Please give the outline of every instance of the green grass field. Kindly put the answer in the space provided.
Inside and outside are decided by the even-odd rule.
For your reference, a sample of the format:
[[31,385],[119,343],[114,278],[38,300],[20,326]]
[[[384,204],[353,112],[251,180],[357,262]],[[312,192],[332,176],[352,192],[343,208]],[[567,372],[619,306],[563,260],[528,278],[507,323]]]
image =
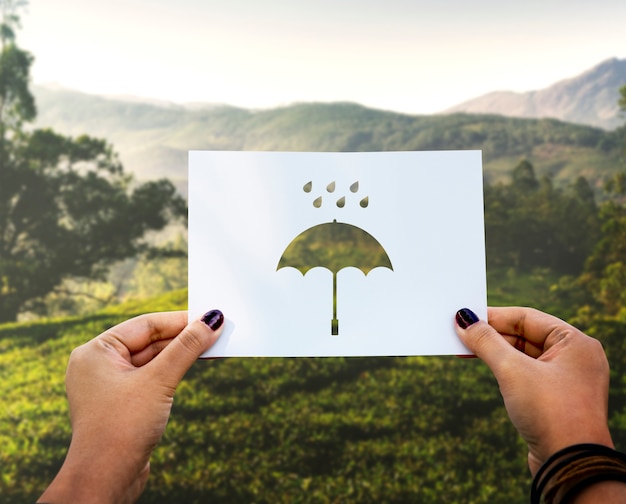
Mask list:
[[[372,358],[225,359],[195,363],[178,390],[172,415],[163,441],[154,454],[151,480],[140,502],[491,502],[525,502],[529,482],[524,460],[525,449],[508,423],[494,380],[483,364],[473,358]],[[61,465],[70,435],[63,379],[70,350],[120,321],[143,312],[186,308],[186,291],[178,291],[152,300],[123,304],[84,318],[72,318],[0,326],[0,366],[3,407],[0,411],[1,475],[0,492],[4,503],[33,502]]]
[[[358,358],[224,359],[196,362],[180,386],[166,434],[153,456],[150,482],[140,502],[147,503],[266,503],[412,502],[429,503],[527,503],[530,478],[526,465],[526,448],[508,421],[496,384],[489,370],[479,360],[450,357],[398,357],[394,358]],[[63,381],[65,366],[71,350],[112,325],[140,313],[185,308],[188,294],[184,289],[150,300],[122,304],[83,318],[71,318],[0,326],[0,389],[1,496],[2,503],[33,503],[62,463],[70,433]],[[520,279],[496,274],[489,282],[497,300],[507,304],[513,296],[530,300],[538,285],[549,283],[543,277]]]

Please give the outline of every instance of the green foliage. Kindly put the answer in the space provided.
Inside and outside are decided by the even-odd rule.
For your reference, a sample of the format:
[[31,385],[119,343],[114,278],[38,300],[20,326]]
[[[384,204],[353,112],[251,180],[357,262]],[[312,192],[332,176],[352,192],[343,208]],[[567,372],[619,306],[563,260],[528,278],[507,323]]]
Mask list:
[[51,291],[67,276],[101,278],[113,262],[134,256],[148,248],[143,238],[147,231],[161,229],[174,217],[185,213],[185,203],[177,194],[172,184],[164,180],[145,183],[130,190],[129,180],[111,149],[104,141],[83,137],[74,140],[62,137],[48,130],[38,130],[33,133],[21,135],[11,141],[11,159],[3,163],[0,180],[0,320],[13,320],[28,300],[36,300]]
[[526,160],[522,160],[513,171],[511,181],[507,184],[485,185],[485,225],[488,269],[513,267],[525,271],[531,271],[536,268],[548,268],[557,274],[579,274],[587,257],[595,245],[599,232],[598,211],[593,192],[587,181],[581,177],[564,189],[555,188],[550,178],[544,177],[540,180],[536,178],[533,165]]
[[145,299],[160,294],[187,287],[188,266],[187,259],[187,243],[181,226],[171,226],[157,234],[148,236],[149,252],[140,256],[123,260],[111,265],[105,279],[94,279],[78,277],[66,277],[50,293],[28,303],[28,310],[22,310],[19,315],[19,321],[31,320],[40,317],[59,317],[91,314],[110,304],[117,304],[132,299]]
[[489,304],[493,306],[531,306],[564,319],[568,319],[575,315],[578,306],[574,291],[571,285],[576,277],[568,276],[562,276],[546,268],[536,268],[531,271],[522,271],[512,267],[508,268],[492,268],[487,270],[487,287]]
[[35,310],[42,298],[69,277],[103,278],[111,264],[150,249],[143,236],[149,231],[163,229],[172,218],[186,218],[186,203],[177,193],[172,183],[164,179],[131,186],[131,177],[126,175],[118,158],[106,141],[83,135],[73,138],[60,135],[49,129],[24,130],[22,124],[35,118],[34,100],[27,87],[32,57],[15,46],[13,27],[18,23],[15,9],[23,3],[3,0],[3,25],[0,58],[0,321],[15,320],[20,310]]
[[[585,267],[574,287],[584,292],[586,296],[584,306],[588,305],[595,310],[600,310],[609,315],[616,315],[625,304],[626,298],[624,294],[626,287],[626,270],[624,266],[624,260],[626,252],[626,206],[615,198],[603,202],[599,210],[600,232],[598,238],[585,263]],[[621,191],[618,184],[615,193],[621,197]]]
[[132,297],[140,299],[145,299],[150,297],[156,293],[161,293],[181,289],[187,287],[188,271],[188,263],[186,257],[164,257],[151,260],[145,260],[138,263],[135,268],[126,293],[126,297]]
[[[328,359],[227,359],[210,366],[194,366],[187,383],[212,383],[216,386],[201,388],[186,386],[180,389],[164,444],[156,451],[153,466],[159,473],[154,484],[162,489],[148,489],[141,502],[162,502],[175,496],[187,502],[389,502],[504,502],[506,498],[523,503],[528,474],[523,469],[524,450],[507,422],[493,379],[480,362],[453,358],[332,358]],[[504,489],[497,479],[501,470],[516,482]],[[491,460],[486,472],[475,470],[501,449],[496,465]],[[193,466],[195,470],[193,479],[183,476]],[[201,426],[188,419],[202,421]]]
[[54,317],[84,315],[94,313],[108,304],[118,302],[118,297],[114,284],[105,281],[93,280],[72,277],[63,279],[61,283],[56,286],[54,290],[43,297],[28,303],[29,310],[20,312],[19,321],[32,320],[41,317]]
[[35,118],[36,111],[33,97],[28,89],[29,73],[33,58],[29,53],[18,48],[15,44],[15,30],[19,25],[19,18],[16,13],[19,8],[25,5],[25,2],[10,0],[0,0],[0,7],[2,18],[0,22],[0,155],[5,155],[4,149],[5,135],[19,129],[23,121],[29,121]]
[[626,207],[624,203],[624,190],[626,178],[623,172],[618,172],[606,181],[604,200],[596,204],[593,191],[586,180],[580,177],[565,189],[556,189],[549,179],[536,180],[532,164],[522,161],[514,170],[509,184],[485,185],[485,217],[487,260],[490,277],[498,275],[500,290],[508,283],[508,278],[515,278],[513,295],[496,291],[496,296],[509,300],[512,305],[526,300],[519,296],[518,277],[528,279],[539,274],[551,279],[544,287],[547,292],[534,300],[530,297],[526,303],[554,312],[562,309],[564,316],[569,317],[586,310],[593,313],[600,312],[609,317],[617,316],[626,304],[626,269],[624,258],[626,254]]

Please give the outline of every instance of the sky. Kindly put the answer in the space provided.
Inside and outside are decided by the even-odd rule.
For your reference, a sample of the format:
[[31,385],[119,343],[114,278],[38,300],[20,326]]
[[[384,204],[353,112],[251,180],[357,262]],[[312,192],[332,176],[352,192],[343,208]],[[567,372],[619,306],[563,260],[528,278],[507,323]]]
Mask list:
[[205,102],[260,109],[300,102],[349,101],[380,109],[413,114],[435,113],[495,90],[525,91],[542,89],[562,79],[573,77],[609,58],[626,58],[625,0],[464,0],[108,0],[104,3],[81,0],[32,0],[21,14],[22,26],[16,42],[35,56],[31,79],[37,84],[54,84],[92,94],[127,95],[180,103]]

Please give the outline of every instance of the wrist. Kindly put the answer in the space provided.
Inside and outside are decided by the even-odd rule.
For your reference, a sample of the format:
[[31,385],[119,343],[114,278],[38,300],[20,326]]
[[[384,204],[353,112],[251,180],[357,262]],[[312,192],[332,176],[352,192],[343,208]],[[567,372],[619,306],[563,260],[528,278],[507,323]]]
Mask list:
[[529,440],[529,467],[533,477],[542,465],[551,457],[558,452],[571,446],[582,444],[592,444],[605,446],[609,448],[615,448],[608,426],[608,422],[605,416],[597,415],[592,418],[573,417],[564,422],[548,422],[548,428],[537,438]]
[[83,450],[72,441],[65,460],[58,474],[37,502],[49,504],[73,502],[77,504],[84,503],[95,504],[132,503],[137,500],[146,484],[149,472],[149,464],[145,463],[141,468],[134,464],[128,464],[129,458],[133,456],[126,457],[124,453],[112,453],[112,450],[99,450],[95,449]]
[[[538,504],[542,502],[549,504],[555,504],[567,502],[584,492],[588,494],[592,486],[609,482],[614,484],[604,486],[598,490],[604,491],[621,492],[622,497],[626,496],[626,454],[622,453],[603,445],[584,443],[567,447],[553,454],[541,467],[534,477],[531,492],[531,504]],[[615,483],[621,483],[617,488]]]

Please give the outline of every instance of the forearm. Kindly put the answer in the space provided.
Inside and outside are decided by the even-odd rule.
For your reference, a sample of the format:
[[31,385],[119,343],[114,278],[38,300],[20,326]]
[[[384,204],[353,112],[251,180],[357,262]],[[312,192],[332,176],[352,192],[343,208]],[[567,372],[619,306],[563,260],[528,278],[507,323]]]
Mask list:
[[65,503],[114,504],[128,504],[136,502],[144,488],[149,474],[149,464],[139,469],[129,468],[123,455],[117,455],[100,450],[82,450],[71,445],[64,463],[58,474],[37,502],[49,504]]

